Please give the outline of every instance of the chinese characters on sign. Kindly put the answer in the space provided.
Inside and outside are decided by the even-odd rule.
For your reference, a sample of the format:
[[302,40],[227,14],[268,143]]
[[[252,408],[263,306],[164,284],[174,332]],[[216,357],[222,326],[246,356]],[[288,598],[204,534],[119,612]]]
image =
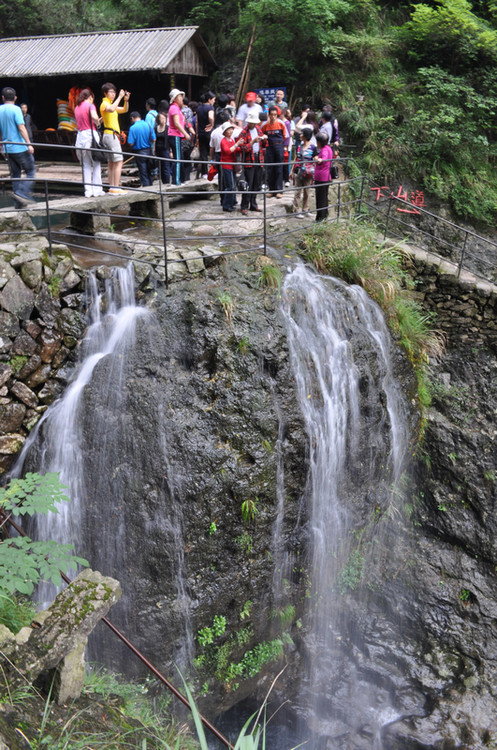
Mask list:
[[276,92],[281,89],[284,93],[284,100],[286,97],[286,87],[270,87],[266,88],[254,89],[255,92],[264,96],[266,102],[273,101],[276,97]]
[[370,190],[376,192],[376,203],[381,198],[400,199],[412,205],[412,209],[405,207],[398,207],[396,210],[403,213],[414,214],[420,215],[422,213],[415,207],[425,207],[424,193],[420,190],[411,191],[409,198],[407,191],[400,185],[395,195],[392,190],[389,195],[381,192],[385,190],[389,191],[390,190],[389,186],[373,187]]

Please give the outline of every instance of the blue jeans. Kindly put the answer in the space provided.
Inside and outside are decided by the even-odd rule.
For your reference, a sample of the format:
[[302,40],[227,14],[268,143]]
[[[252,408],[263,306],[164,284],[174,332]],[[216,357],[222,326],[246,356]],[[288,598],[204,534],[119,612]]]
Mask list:
[[[35,163],[33,155],[27,150],[13,153],[7,153],[7,157],[10,173],[12,180],[12,187],[14,194],[18,194],[25,198],[30,198],[32,195],[34,180],[36,173]],[[26,173],[26,178],[21,178],[22,170]],[[16,207],[19,207],[23,204],[16,202]]]
[[160,168],[161,182],[164,184],[169,184],[171,179],[171,162],[169,158],[169,147],[162,149],[156,146],[156,156],[161,157],[160,164]]
[[222,187],[223,191],[222,196],[222,206],[224,210],[233,209],[236,199],[233,169],[228,169],[222,168]]
[[181,143],[183,142],[181,137],[168,135],[168,143],[172,153],[171,172],[172,184],[179,186],[181,183],[181,169],[182,149]]
[[151,156],[151,151],[150,147],[142,149],[134,150],[134,154],[139,176],[141,186],[151,186],[153,182],[152,175],[154,165],[154,161],[150,158],[144,158],[144,156]]

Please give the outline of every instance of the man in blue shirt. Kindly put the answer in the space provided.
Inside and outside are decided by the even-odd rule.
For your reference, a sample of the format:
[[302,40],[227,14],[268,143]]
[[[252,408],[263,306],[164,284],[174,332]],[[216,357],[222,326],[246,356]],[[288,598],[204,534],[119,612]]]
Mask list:
[[154,160],[147,157],[152,155],[154,145],[156,138],[155,131],[147,122],[142,120],[140,114],[135,111],[130,114],[130,118],[132,122],[128,135],[128,142],[132,147],[139,174],[140,182],[142,186],[150,186],[153,184],[152,171],[153,173]]
[[[3,103],[0,107],[0,138],[1,142],[0,149],[7,159],[12,180],[15,208],[21,208],[32,202],[32,191],[36,172],[34,158],[34,150],[29,138],[21,108],[15,105],[17,97],[14,89],[10,87],[4,87],[1,92]],[[24,170],[26,178],[20,179]]]
[[[156,101],[152,96],[146,100],[146,111],[145,122],[151,126],[154,131],[155,129],[157,114],[158,114]],[[158,164],[155,160],[153,164],[152,175],[153,180],[158,178],[159,170]]]

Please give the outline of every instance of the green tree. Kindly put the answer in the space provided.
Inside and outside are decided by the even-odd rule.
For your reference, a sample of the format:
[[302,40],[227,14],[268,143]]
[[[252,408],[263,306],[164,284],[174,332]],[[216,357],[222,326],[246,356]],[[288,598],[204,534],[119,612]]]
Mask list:
[[497,32],[486,22],[473,13],[471,4],[466,0],[437,0],[435,7],[421,3],[415,6],[410,20],[399,29],[399,37],[405,44],[409,56],[417,62],[439,65],[453,72],[463,72],[469,67],[488,64],[494,65],[497,61]]
[[343,51],[338,42],[338,32],[353,30],[356,23],[365,22],[368,15],[375,15],[375,4],[369,0],[288,0],[283,7],[278,0],[248,0],[240,10],[240,25],[238,34],[240,46],[245,49],[255,25],[255,40],[250,62],[253,80],[265,83],[292,85],[300,83],[311,91],[318,77],[328,65],[338,62]]
[[[78,566],[88,566],[87,561],[72,554],[72,545],[57,543],[53,541],[34,541],[27,537],[20,536],[11,538],[4,537],[0,542],[0,589],[9,593],[30,595],[39,581],[49,581],[59,586],[61,582],[61,570],[77,570]],[[69,501],[60,482],[58,475],[54,473],[43,475],[28,473],[24,479],[14,479],[5,487],[0,489],[0,510],[3,517],[9,514],[18,516],[27,515],[32,516],[36,513],[46,514],[50,512],[57,512],[57,503]],[[1,527],[4,534],[5,523]]]

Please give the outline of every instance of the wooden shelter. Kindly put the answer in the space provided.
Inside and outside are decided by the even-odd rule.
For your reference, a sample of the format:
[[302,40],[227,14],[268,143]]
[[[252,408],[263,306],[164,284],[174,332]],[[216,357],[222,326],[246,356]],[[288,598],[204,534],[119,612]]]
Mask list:
[[76,34],[0,39],[0,87],[8,85],[16,89],[19,103],[26,102],[38,129],[57,128],[57,99],[67,99],[70,89],[89,87],[95,92],[97,106],[101,97],[101,85],[108,80],[131,92],[130,107],[144,113],[146,99],[153,96],[156,100],[167,99],[169,90],[174,87],[185,90],[189,98],[197,98],[203,89],[205,80],[215,67],[215,61],[201,37],[196,26],[187,26]]

